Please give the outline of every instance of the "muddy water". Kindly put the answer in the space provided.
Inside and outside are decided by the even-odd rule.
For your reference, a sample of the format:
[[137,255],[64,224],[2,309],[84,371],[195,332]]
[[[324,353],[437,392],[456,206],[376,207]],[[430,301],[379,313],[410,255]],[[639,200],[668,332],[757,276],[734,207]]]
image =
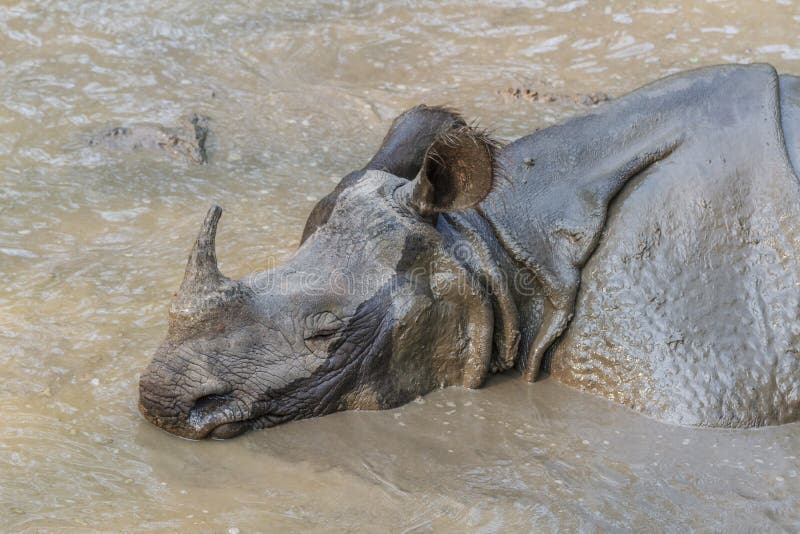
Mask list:
[[[236,277],[285,256],[296,244],[307,212],[338,178],[368,159],[393,116],[418,102],[454,104],[509,139],[585,109],[567,99],[549,103],[504,98],[498,91],[508,87],[562,94],[602,91],[615,96],[657,77],[693,66],[733,61],[769,61],[784,71],[800,73],[800,7],[786,1],[672,2],[505,1],[488,8],[461,2],[239,2],[98,2],[57,0],[2,4],[0,14],[0,531],[35,530],[340,530],[642,530],[792,530],[800,528],[800,425],[738,431],[673,428],[545,380],[530,387],[512,378],[497,378],[481,391],[445,390],[395,411],[340,414],[250,434],[233,441],[194,443],[175,439],[144,422],[136,410],[137,378],[164,332],[169,296],[178,286],[190,244],[207,206],[217,202],[226,209],[217,245],[223,270]],[[108,125],[144,123],[174,124],[191,111],[211,116],[210,165],[203,168],[143,154],[113,154],[85,147],[92,133]]]

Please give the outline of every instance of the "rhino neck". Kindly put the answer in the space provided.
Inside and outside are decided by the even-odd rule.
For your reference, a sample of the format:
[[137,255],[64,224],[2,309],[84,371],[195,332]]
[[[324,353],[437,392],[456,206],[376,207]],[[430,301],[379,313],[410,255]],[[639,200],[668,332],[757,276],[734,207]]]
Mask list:
[[490,372],[501,372],[514,366],[518,356],[521,335],[520,328],[520,316],[514,288],[519,269],[505,250],[493,236],[491,228],[476,210],[443,214],[438,218],[437,227],[447,246],[454,251],[454,255],[483,287],[491,301],[494,316],[493,347]]

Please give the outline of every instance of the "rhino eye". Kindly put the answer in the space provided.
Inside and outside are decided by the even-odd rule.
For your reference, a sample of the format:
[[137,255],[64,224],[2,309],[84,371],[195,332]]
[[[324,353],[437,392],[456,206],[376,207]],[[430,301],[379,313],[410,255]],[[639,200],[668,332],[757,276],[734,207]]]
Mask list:
[[332,329],[330,330],[320,330],[311,335],[306,337],[306,341],[310,341],[315,340],[323,341],[334,337],[337,331]]
[[313,340],[320,341],[324,341],[332,338],[343,329],[344,323],[337,316],[330,312],[323,312],[306,317],[306,330],[304,338],[308,341]]

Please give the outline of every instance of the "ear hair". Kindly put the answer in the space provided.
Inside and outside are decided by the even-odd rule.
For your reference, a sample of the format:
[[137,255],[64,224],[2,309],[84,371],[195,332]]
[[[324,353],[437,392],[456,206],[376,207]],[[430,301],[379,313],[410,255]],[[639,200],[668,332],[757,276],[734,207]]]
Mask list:
[[425,156],[420,174],[416,180],[411,198],[411,204],[421,214],[426,216],[445,211],[456,211],[471,208],[483,200],[494,187],[498,168],[496,155],[500,146],[485,130],[472,126],[465,126],[440,133],[428,149]]

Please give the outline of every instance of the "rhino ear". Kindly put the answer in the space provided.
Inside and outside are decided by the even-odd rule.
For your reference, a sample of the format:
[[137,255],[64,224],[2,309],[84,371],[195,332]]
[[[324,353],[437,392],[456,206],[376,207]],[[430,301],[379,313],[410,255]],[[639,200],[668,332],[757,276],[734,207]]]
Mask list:
[[494,185],[496,173],[496,153],[499,145],[483,132],[472,127],[462,127],[440,135],[427,150],[419,176],[412,183],[412,192],[409,200],[411,207],[424,216],[429,216],[440,212],[464,210],[475,206],[486,197]]

